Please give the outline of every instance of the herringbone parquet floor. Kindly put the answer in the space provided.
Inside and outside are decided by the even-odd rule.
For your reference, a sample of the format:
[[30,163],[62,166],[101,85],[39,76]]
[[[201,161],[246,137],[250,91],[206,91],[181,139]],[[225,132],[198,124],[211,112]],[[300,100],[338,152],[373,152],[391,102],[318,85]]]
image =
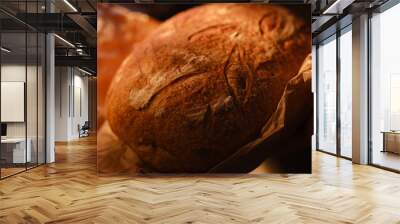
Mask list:
[[40,167],[7,179],[0,181],[0,223],[169,223],[296,223],[400,223],[400,175],[368,166],[352,165],[350,161],[336,158],[316,151],[313,155],[313,175],[222,176],[182,177],[100,177],[96,175],[95,158],[95,138],[86,138],[85,140],[57,145],[57,163]]

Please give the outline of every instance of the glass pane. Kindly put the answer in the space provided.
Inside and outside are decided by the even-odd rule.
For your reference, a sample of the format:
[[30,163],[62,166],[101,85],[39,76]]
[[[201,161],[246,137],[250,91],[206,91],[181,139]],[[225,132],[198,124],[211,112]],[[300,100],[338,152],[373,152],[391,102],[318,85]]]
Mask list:
[[1,143],[2,177],[8,176],[21,171],[25,170],[26,161],[30,162],[31,154],[29,145],[26,140],[25,98],[26,90],[26,33],[24,32],[7,33],[3,32],[1,35],[1,42],[2,48],[8,50],[1,50],[1,113],[2,135]]
[[318,149],[332,153],[336,153],[336,38],[334,35],[332,38],[319,46],[318,51],[318,124]]
[[38,48],[37,50],[38,42],[38,37],[36,32],[28,32],[27,35],[27,54],[27,83],[26,81],[27,91],[26,99],[27,107],[27,136],[28,150],[30,147],[30,159],[27,164],[28,168],[33,167],[37,165],[38,155],[37,151],[38,147],[37,138],[38,126],[37,122],[38,110],[37,103],[38,105],[38,87],[37,89],[38,69],[37,65],[38,63]]
[[[1,105],[2,139],[0,147],[0,176],[3,178],[10,175],[45,162],[45,77],[44,73],[45,55],[45,35],[30,29],[25,24],[18,21],[1,12],[0,13],[0,18],[2,22],[0,23],[1,57],[0,63],[1,67]],[[39,1],[0,1],[0,6],[12,14],[21,16],[26,15],[21,13],[43,13],[45,9],[44,6],[45,0]]]
[[399,99],[400,93],[400,64],[398,60],[398,52],[400,52],[400,45],[397,43],[400,38],[400,30],[392,27],[398,27],[398,21],[400,21],[400,5],[397,5],[382,13],[374,15],[371,20],[372,32],[372,52],[371,56],[372,61],[371,88],[371,119],[372,123],[371,127],[372,141],[372,163],[393,169],[400,170],[400,103]]
[[38,61],[39,59],[38,68],[38,78],[37,76],[38,84],[38,144],[38,163],[41,164],[45,163],[45,69],[44,71],[45,63],[45,35],[40,33],[39,32],[38,39],[39,37],[38,44]]
[[351,29],[345,33],[341,35],[340,40],[340,98],[340,117],[341,135],[340,139],[341,145],[341,155],[347,157],[352,158],[352,34]]

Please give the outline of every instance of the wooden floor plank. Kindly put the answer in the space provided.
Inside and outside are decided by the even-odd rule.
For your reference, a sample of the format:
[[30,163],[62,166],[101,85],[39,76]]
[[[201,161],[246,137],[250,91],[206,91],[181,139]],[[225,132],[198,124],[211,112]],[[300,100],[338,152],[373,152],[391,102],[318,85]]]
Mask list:
[[211,177],[207,176],[190,176],[184,177],[164,176],[158,177],[98,176],[96,172],[96,138],[85,138],[79,141],[57,144],[56,149],[56,163],[40,167],[0,181],[0,223],[152,223],[400,223],[400,175],[372,167],[353,164],[349,161],[318,152],[313,152],[313,175],[235,175]]

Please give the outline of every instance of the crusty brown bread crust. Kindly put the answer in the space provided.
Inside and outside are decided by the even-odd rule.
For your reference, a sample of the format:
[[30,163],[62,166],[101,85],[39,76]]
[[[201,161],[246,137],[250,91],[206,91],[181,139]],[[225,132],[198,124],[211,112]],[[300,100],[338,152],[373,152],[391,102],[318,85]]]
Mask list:
[[98,127],[100,127],[104,120],[105,112],[105,98],[110,84],[119,66],[137,43],[141,41],[159,25],[159,22],[145,14],[137,12],[133,12],[129,10],[114,4],[98,3],[98,28],[97,32],[98,42],[97,44],[99,52],[97,59],[98,71],[97,81],[98,83],[98,103],[99,123]]
[[[313,123],[313,96],[311,90],[311,68],[312,62],[310,53],[305,59],[297,75],[288,82],[276,109],[264,126],[257,137],[240,148],[235,153],[212,168],[209,172],[229,173],[246,172],[253,172],[259,164],[258,170],[267,168],[269,172],[292,173],[311,173],[311,139]],[[264,162],[264,165],[259,165]]]
[[131,147],[145,164],[160,172],[206,172],[257,136],[276,108],[287,82],[296,75],[305,57],[310,51],[310,32],[304,21],[296,17],[286,9],[278,6],[245,4],[211,4],[194,8],[174,16],[160,26],[145,40],[137,46],[121,66],[109,92],[108,117],[111,128],[119,138]]

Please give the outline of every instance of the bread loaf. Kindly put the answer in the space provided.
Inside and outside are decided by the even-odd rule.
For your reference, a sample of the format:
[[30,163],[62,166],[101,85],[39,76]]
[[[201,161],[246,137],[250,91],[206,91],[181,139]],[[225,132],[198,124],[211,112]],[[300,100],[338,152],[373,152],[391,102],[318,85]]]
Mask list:
[[97,58],[98,68],[98,98],[99,128],[104,119],[105,103],[105,97],[112,79],[114,76],[116,71],[124,59],[132,50],[136,43],[141,41],[152,31],[158,26],[159,22],[144,14],[137,12],[132,12],[122,7],[116,5],[103,3],[98,5],[98,28],[97,32],[99,53]]
[[[313,122],[313,96],[311,90],[311,54],[305,58],[305,59],[297,75],[288,82],[276,109],[262,129],[258,137],[243,146],[233,154],[211,169],[209,172],[229,173],[261,171],[287,173],[311,173],[311,141]],[[257,165],[264,163],[262,165],[256,169]]]
[[197,7],[176,15],[162,24],[147,38],[133,49],[118,71],[118,77],[113,81],[108,97],[108,118],[112,131],[133,150],[146,165],[159,172],[206,172],[258,136],[262,128],[276,109],[287,82],[296,75],[311,46],[309,29],[305,22],[295,16],[285,8],[271,5],[237,4],[211,4]]
[[119,139],[112,131],[107,121],[105,121],[99,129],[97,135],[98,144],[97,145],[97,168],[99,173],[111,174],[114,173],[139,173],[144,169],[144,165],[133,150],[127,145],[121,141]]

